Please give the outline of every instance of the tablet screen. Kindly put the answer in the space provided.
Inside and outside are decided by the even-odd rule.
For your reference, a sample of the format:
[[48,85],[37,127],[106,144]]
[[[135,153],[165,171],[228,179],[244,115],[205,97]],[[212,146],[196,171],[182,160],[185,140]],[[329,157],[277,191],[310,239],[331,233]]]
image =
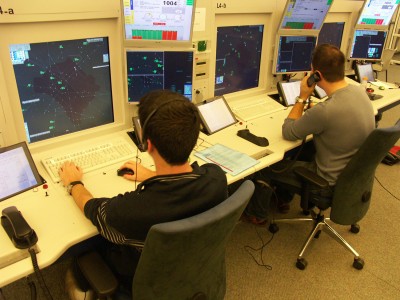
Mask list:
[[293,81],[291,82],[278,82],[278,91],[282,99],[285,106],[290,106],[295,104],[296,102],[296,97],[299,96],[300,92],[300,87],[301,81]]
[[367,77],[367,81],[370,82],[374,82],[375,80],[373,71],[372,66],[372,64],[356,64],[356,73],[358,81],[359,82],[361,82],[364,77]]
[[30,153],[26,143],[22,142],[17,144],[1,148],[0,151],[0,202],[8,198],[43,184],[43,180],[39,174]]
[[203,103],[197,106],[199,111],[203,126],[207,134],[211,134],[216,132],[231,125],[236,123],[237,121],[223,96],[220,96],[215,98],[204,101]]

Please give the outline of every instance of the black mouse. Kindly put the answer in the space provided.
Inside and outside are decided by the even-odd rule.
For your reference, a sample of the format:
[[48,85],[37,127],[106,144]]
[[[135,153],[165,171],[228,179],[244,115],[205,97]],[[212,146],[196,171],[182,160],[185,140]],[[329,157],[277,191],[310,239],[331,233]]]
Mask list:
[[123,169],[118,169],[117,171],[117,175],[120,176],[122,176],[126,174],[130,175],[134,175],[134,171],[128,168],[121,168]]

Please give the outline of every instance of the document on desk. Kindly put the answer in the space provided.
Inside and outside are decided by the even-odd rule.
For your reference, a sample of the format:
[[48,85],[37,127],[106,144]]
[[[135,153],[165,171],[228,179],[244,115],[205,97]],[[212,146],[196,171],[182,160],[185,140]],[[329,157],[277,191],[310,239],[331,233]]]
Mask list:
[[375,86],[380,87],[378,88],[382,87],[387,89],[393,89],[398,88],[395,84],[381,81],[371,81],[370,83]]
[[251,157],[246,154],[232,149],[220,144],[216,144],[206,149],[201,151],[195,152],[195,156],[196,156],[207,162],[213,163],[219,165],[223,170],[229,174],[234,176],[246,170],[259,163],[259,161]]

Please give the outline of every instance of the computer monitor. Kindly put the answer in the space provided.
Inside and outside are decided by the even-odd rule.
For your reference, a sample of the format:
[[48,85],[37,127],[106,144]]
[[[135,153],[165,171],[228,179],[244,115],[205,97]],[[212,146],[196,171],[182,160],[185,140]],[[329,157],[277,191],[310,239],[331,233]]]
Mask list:
[[9,44],[9,52],[14,73],[16,83],[22,112],[26,139],[29,144],[92,128],[114,122],[113,106],[110,71],[109,41],[107,36],[68,40],[63,40],[16,44]]
[[100,19],[71,20],[67,21],[62,20],[43,22],[12,22],[8,24],[0,24],[2,31],[0,42],[0,60],[1,64],[0,83],[0,95],[5,116],[7,122],[1,124],[2,135],[7,145],[25,141],[29,143],[29,148],[33,155],[50,150],[58,151],[63,146],[78,143],[84,143],[93,138],[127,129],[131,124],[124,96],[123,66],[121,61],[122,43],[121,30],[119,20],[111,18]]
[[126,50],[126,57],[127,86],[128,96],[128,103],[137,104],[141,97],[151,90],[166,89],[177,92],[192,100],[192,92],[193,64],[194,54],[192,50],[182,51],[142,50]]
[[357,27],[360,28],[364,27],[368,28],[375,27],[380,27],[384,28],[389,26],[393,15],[397,7],[400,2],[399,0],[366,0],[364,4],[357,22]]
[[287,2],[283,16],[280,26],[280,29],[303,30],[320,30],[326,16],[334,0],[292,0]]
[[274,56],[273,72],[274,74],[281,73],[293,73],[307,71],[311,70],[312,53],[316,45],[317,40],[317,36],[283,36],[281,35],[277,37],[277,44]]
[[235,26],[225,26],[217,27],[216,63],[215,66],[215,82],[214,95],[217,96],[258,87],[259,83],[260,68],[264,25],[239,25]]
[[123,8],[124,32],[125,46],[145,46],[150,47],[159,44],[166,46],[190,46],[191,42],[195,12],[195,0],[170,0],[166,1],[150,0],[145,1],[139,0],[121,0]]
[[324,23],[318,36],[318,45],[323,44],[330,44],[335,46],[339,48],[340,50],[341,46],[342,40],[345,23],[343,22],[327,22],[329,23]]
[[366,60],[379,60],[381,57],[387,35],[387,31],[369,30],[355,30],[352,41],[349,58],[351,59]]

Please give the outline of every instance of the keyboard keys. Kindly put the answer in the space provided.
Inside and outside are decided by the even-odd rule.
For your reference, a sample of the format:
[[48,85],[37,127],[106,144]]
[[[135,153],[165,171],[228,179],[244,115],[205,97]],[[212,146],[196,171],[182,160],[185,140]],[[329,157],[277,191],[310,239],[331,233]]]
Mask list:
[[64,153],[59,155],[46,158],[42,160],[42,163],[54,182],[60,181],[58,173],[60,166],[66,161],[71,161],[82,168],[83,172],[86,173],[119,162],[126,161],[134,157],[133,148],[129,143],[124,140],[115,141],[93,146],[85,149],[81,149],[75,152],[69,153]]

